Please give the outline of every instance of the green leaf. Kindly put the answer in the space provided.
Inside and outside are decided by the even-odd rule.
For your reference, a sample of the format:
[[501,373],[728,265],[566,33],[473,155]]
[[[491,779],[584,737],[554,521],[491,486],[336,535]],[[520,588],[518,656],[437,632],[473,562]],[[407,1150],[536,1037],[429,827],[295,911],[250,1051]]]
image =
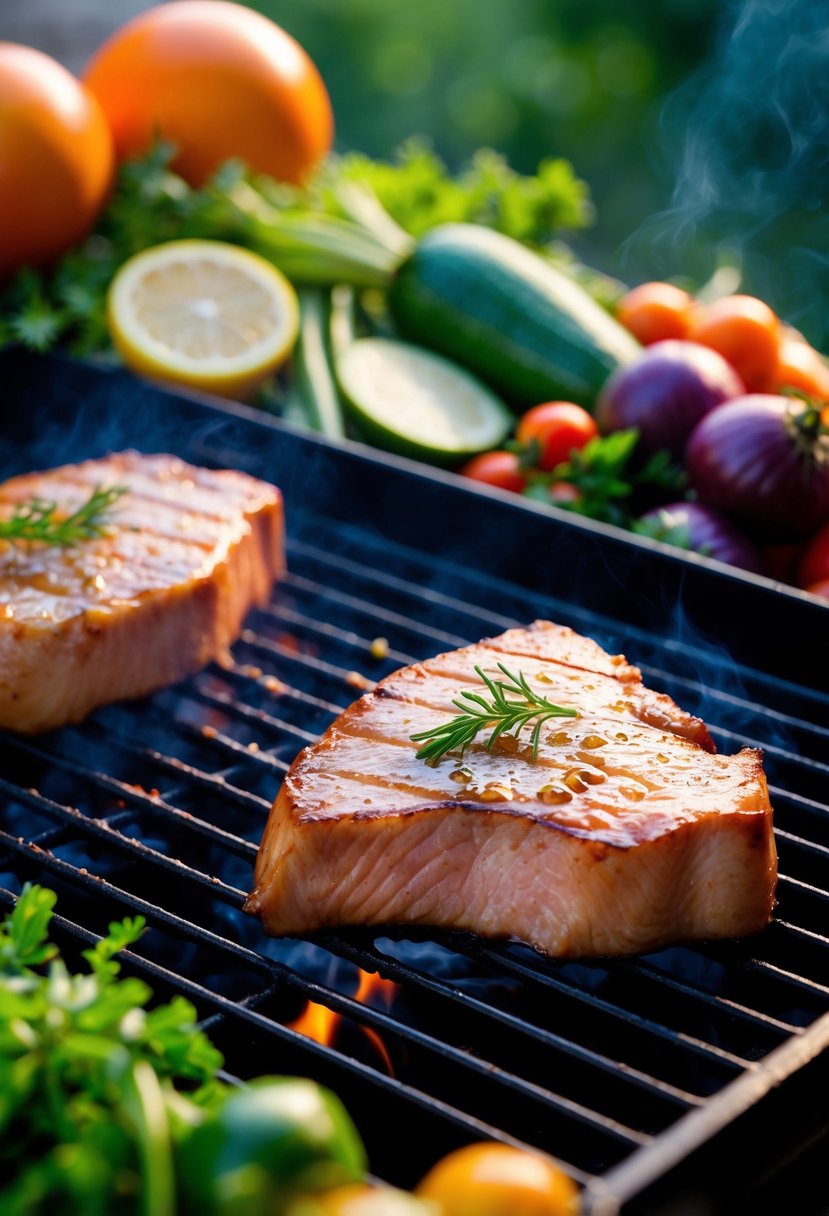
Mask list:
[[22,973],[51,959],[58,951],[46,941],[56,899],[54,891],[36,885],[26,884],[22,890],[15,907],[0,926],[0,972],[11,975]]

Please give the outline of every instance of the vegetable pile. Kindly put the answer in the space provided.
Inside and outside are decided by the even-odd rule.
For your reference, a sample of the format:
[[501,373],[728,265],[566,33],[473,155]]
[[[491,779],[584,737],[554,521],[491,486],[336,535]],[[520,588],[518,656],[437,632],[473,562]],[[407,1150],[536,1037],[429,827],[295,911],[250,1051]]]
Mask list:
[[345,1216],[463,1216],[465,1196],[476,1186],[476,1211],[491,1216],[519,1210],[524,1198],[540,1216],[566,1216],[577,1193],[574,1184],[548,1158],[496,1145],[475,1145],[445,1158],[423,1179],[419,1197],[367,1182],[365,1152],[356,1128],[336,1096],[308,1079],[264,1076],[239,1087],[221,1078],[222,1056],[196,1024],[195,1009],[179,995],[168,1004],[156,1003],[148,986],[136,976],[121,977],[117,955],[138,941],[145,929],[142,917],[111,924],[107,935],[81,953],[87,968],[73,972],[48,938],[56,893],[28,884],[0,928],[0,1210],[7,1216],[60,1212],[65,1216]]
[[[0,342],[45,351],[59,343],[82,357],[120,358],[135,371],[257,403],[301,426],[457,470],[473,480],[689,548],[825,595],[824,529],[829,526],[829,366],[804,338],[755,297],[721,291],[721,275],[695,292],[673,283],[645,283],[631,289],[579,264],[559,236],[592,218],[587,189],[562,159],[543,162],[535,176],[519,176],[494,151],[482,150],[454,177],[423,144],[410,143],[392,164],[331,154],[332,114],[323,83],[303,50],[269,20],[225,0],[191,0],[150,9],[118,32],[95,54],[83,80],[72,83],[87,124],[112,132],[98,156],[99,172],[82,205],[53,189],[75,147],[52,104],[50,156],[11,165],[23,192],[0,194],[11,201],[0,230],[0,272],[19,270],[0,290]],[[20,83],[30,49],[6,45],[0,60],[0,133],[24,149],[37,104]],[[43,217],[25,204],[32,194],[60,198],[61,225],[53,215],[27,245],[18,238]],[[37,85],[47,101],[55,89],[46,70]],[[109,201],[104,203],[114,159],[120,167]],[[270,303],[240,308],[259,289]],[[146,267],[163,268],[162,290]]]

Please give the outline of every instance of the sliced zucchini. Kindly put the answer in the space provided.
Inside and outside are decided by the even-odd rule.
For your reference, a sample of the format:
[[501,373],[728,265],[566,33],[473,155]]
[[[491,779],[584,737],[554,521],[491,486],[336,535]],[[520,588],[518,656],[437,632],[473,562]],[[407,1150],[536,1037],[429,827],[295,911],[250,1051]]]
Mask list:
[[337,376],[355,423],[366,439],[382,449],[440,465],[454,465],[476,454],[500,446],[514,424],[514,416],[498,398],[476,378],[448,360],[412,344],[385,338],[360,338],[345,349],[337,360]]

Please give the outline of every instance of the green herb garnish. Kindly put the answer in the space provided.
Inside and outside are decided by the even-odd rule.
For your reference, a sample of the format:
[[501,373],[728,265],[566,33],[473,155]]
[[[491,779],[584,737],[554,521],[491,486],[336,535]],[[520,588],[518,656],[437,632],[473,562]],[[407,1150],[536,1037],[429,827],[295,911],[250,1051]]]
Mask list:
[[[75,971],[49,938],[56,893],[27,883],[10,915],[0,919],[0,1213],[4,1216],[190,1216],[194,1213],[278,1213],[306,1207],[300,1200],[310,1188],[360,1181],[365,1173],[365,1153],[355,1127],[333,1094],[302,1078],[261,1077],[241,1089],[220,1076],[224,1058],[197,1023],[195,1007],[180,994],[163,1004],[137,975],[122,976],[119,954],[134,945],[146,930],[141,916],[110,923],[108,933],[81,953],[86,965]],[[138,952],[123,960],[133,967],[141,964]]]
[[[514,674],[503,663],[498,663],[499,670],[508,678],[504,680],[490,678],[478,665],[475,670],[491,694],[490,701],[483,694],[465,690],[452,702],[460,713],[449,721],[427,731],[410,736],[413,742],[426,741],[416,754],[417,758],[433,762],[450,752],[462,753],[479,732],[489,727],[493,728],[485,745],[490,751],[499,736],[507,732],[515,736],[533,719],[537,719],[531,735],[533,760],[537,757],[541,726],[552,717],[578,717],[577,710],[556,705],[532,690],[522,672]],[[507,694],[515,694],[521,700],[508,700]]]
[[85,502],[69,515],[62,515],[56,502],[35,497],[16,505],[13,513],[7,520],[0,520],[0,539],[15,542],[39,542],[48,545],[70,547],[104,534],[111,523],[110,514],[115,503],[126,491],[126,487],[113,487],[106,489],[96,487]]

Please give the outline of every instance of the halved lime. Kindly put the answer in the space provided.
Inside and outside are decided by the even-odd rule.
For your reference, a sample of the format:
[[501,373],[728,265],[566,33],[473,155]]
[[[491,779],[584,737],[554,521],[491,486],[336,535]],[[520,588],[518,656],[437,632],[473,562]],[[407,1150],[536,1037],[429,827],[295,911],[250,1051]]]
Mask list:
[[502,444],[516,420],[500,399],[474,377],[443,357],[411,344],[385,338],[361,338],[349,345],[337,360],[337,376],[360,432],[378,447],[435,464],[452,465]]

